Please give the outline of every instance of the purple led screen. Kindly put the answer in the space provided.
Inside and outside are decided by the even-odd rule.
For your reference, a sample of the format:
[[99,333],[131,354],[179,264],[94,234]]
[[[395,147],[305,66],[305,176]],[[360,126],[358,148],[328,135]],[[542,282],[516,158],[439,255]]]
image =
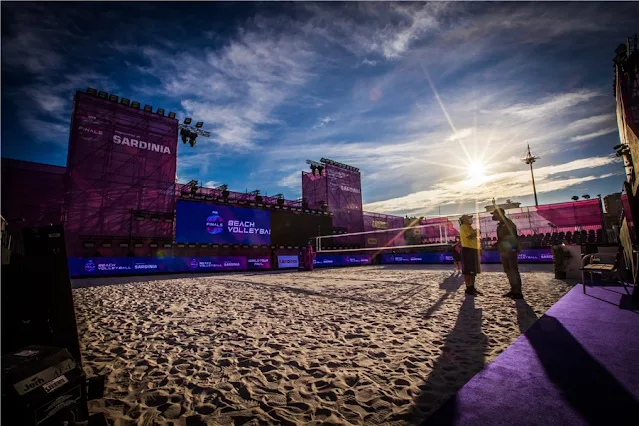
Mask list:
[[[328,197],[328,206],[329,210],[333,215],[333,227],[344,230],[348,233],[364,232],[364,227],[361,186],[361,177],[360,172],[344,169],[328,163],[325,167],[327,177]],[[363,244],[364,236],[352,236],[352,237],[335,238],[337,245],[346,244]]]
[[[385,231],[391,229],[404,228],[404,218],[401,217],[369,212],[363,212],[364,232],[371,232],[370,234],[366,234],[364,243],[366,247],[379,247],[402,246],[406,244],[404,236],[404,231]],[[376,231],[374,233],[370,231]]]
[[305,172],[302,172],[302,198],[306,200],[310,209],[315,210],[320,210],[322,204],[328,203],[327,186],[327,178],[324,172],[322,175]]
[[69,192],[67,199],[67,232],[72,235],[123,236],[172,237],[173,224],[164,220],[151,221],[148,216],[143,220],[131,220],[130,210],[140,210],[150,212],[172,214],[174,210],[178,121],[169,118],[78,92],[75,97],[68,156]]

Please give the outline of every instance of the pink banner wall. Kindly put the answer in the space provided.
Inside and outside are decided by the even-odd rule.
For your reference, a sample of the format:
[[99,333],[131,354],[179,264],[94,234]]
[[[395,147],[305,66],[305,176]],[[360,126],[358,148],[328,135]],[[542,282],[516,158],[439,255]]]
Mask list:
[[[364,228],[361,186],[361,174],[357,171],[349,170],[338,167],[328,163],[325,167],[328,184],[328,206],[329,210],[333,215],[333,228],[343,228],[349,233],[363,232]],[[361,236],[354,236],[339,238],[336,242],[339,244],[361,244],[364,238]]]
[[404,228],[404,218],[396,216],[381,214],[377,213],[363,212],[364,232],[375,231],[383,231],[365,235],[365,240],[364,242],[366,247],[381,247],[402,246],[406,244],[403,231],[395,231],[383,232],[384,230]]
[[[584,230],[597,230],[602,228],[603,212],[599,198],[580,201],[513,209],[506,210],[506,215],[516,224],[519,235],[528,235],[558,232],[572,232]],[[482,238],[491,238],[496,237],[497,222],[493,221],[491,213],[484,212],[474,216],[474,228],[479,229]],[[448,231],[449,242],[455,239],[459,231],[459,216],[426,219],[421,221],[421,224],[445,224]],[[426,243],[438,242],[440,234],[438,225],[422,229],[422,235]]]
[[68,235],[124,236],[129,234],[131,225],[133,236],[160,237],[172,237],[173,227],[171,223],[134,220],[132,224],[130,210],[143,210],[172,214],[174,210],[178,121],[169,118],[78,92],[75,97],[68,156],[68,162],[67,231]]

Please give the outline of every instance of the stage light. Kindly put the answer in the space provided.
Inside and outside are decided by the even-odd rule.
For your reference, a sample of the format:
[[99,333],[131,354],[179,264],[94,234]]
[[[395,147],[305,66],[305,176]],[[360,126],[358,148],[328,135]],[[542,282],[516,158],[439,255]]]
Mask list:
[[144,111],[151,112],[152,112],[152,106],[150,105],[145,105],[144,107]]
[[614,145],[613,150],[617,151],[615,150],[618,150],[624,146],[624,144],[620,144],[615,146]]
[[113,94],[109,96],[109,100],[116,103],[118,102],[119,98],[117,95],[113,95]]
[[141,248],[143,247],[143,243],[135,243],[134,246],[136,248]]
[[189,125],[191,124],[192,120],[192,119],[188,117],[184,119],[184,124]]
[[121,248],[128,248],[129,246],[129,244],[127,243],[120,243],[119,246]]
[[136,101],[132,101],[131,103],[131,107],[138,109],[139,109],[141,105],[140,102]]
[[197,135],[192,133],[189,138],[189,143],[191,147],[194,147],[196,143]]
[[158,244],[156,243],[149,243],[149,247],[153,248],[157,248],[158,246]]
[[165,112],[165,110],[160,108],[158,108],[157,113],[158,115],[163,116],[164,116]]
[[202,128],[204,123],[202,122],[197,122],[195,126],[197,128]]
[[174,112],[169,112],[168,117],[172,119],[175,119],[176,117],[176,113]]
[[102,99],[108,99],[108,93],[103,91],[99,91],[98,93],[98,97]]
[[130,100],[127,98],[121,98],[121,104],[128,106],[130,105]]
[[95,244],[93,242],[89,241],[86,241],[83,243],[84,247],[89,248],[94,247]]
[[183,128],[183,129],[180,130],[180,133],[181,139],[185,145],[187,143],[187,139],[189,135],[189,132],[185,131],[187,130]]
[[142,215],[136,215],[136,220],[141,221],[142,221],[146,218]]
[[151,215],[151,221],[155,222],[159,222],[160,219],[159,216],[157,216],[153,215],[152,217]]
[[88,94],[93,96],[97,96],[98,91],[94,88],[88,88],[86,92]]

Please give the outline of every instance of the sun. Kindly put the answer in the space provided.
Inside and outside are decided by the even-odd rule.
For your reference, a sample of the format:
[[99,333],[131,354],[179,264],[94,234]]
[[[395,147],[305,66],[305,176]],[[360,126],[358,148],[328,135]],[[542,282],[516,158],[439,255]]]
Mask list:
[[486,167],[482,163],[478,162],[470,162],[467,169],[468,176],[468,180],[474,182],[479,182],[483,181],[486,177]]

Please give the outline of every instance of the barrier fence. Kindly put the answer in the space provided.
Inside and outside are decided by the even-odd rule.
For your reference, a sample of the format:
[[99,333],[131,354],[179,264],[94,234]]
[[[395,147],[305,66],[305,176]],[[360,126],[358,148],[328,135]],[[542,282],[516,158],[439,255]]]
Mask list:
[[[72,278],[123,275],[143,275],[154,274],[220,272],[262,270],[276,269],[273,261],[278,263],[280,269],[296,269],[302,264],[299,255],[278,255],[275,260],[268,256],[229,256],[171,257],[157,258],[149,257],[131,258],[127,257],[107,258],[68,258],[70,274]],[[378,261],[383,264],[449,264],[453,262],[452,253],[448,252],[382,254]],[[317,254],[314,263],[315,267],[341,267],[373,264],[376,256],[369,254]],[[522,251],[519,255],[520,263],[552,263],[552,254],[550,249],[531,249]],[[500,263],[499,253],[495,251],[481,251],[481,263]]]

